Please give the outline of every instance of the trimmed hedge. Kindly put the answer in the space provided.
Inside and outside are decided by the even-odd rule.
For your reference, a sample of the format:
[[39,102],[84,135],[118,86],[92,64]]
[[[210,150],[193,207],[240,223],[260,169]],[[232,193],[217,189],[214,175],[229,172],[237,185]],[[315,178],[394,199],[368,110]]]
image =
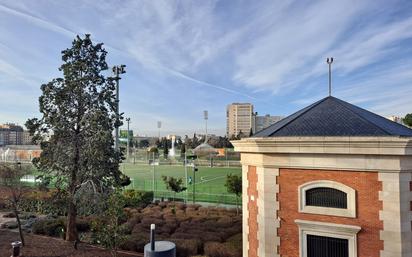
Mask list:
[[125,201],[125,207],[145,207],[151,203],[153,199],[153,192],[140,191],[132,189],[126,189],[123,194]]

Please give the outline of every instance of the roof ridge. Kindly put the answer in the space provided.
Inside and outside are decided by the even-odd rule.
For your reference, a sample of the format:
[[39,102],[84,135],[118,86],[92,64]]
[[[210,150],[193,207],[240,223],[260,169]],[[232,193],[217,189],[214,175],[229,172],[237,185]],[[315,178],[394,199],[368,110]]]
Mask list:
[[308,111],[312,109],[316,106],[320,104],[322,102],[329,98],[330,96],[323,98],[301,110],[298,111],[290,115],[289,116],[289,117],[294,115],[300,112],[302,112],[301,113],[283,125],[281,126],[270,134],[271,135],[277,132],[295,120],[300,117],[304,114],[308,112]]
[[339,101],[336,102],[348,110],[364,121],[365,121],[370,124],[377,128],[388,135],[392,135],[392,133],[391,133],[385,129],[379,126],[373,122],[365,118],[361,115],[354,111],[346,105],[349,105],[355,107],[373,114],[376,115],[376,114],[371,112],[367,110],[351,104],[344,101],[338,98],[334,97],[333,98]]

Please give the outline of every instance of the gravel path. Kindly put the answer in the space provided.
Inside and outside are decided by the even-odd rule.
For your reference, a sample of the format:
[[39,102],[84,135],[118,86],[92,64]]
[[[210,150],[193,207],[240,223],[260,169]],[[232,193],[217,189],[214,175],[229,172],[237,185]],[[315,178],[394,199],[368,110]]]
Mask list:
[[0,212],[0,228],[1,226],[1,225],[9,221],[16,221],[16,218],[6,218],[2,216],[6,214],[10,212]]

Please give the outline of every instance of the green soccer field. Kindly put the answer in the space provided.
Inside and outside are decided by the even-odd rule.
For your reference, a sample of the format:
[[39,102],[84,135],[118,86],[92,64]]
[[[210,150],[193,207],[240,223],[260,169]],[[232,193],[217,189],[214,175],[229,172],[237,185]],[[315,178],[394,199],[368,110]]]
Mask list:
[[[189,184],[187,192],[180,193],[175,197],[182,199],[186,199],[190,202],[193,198],[193,185],[195,184],[195,200],[199,202],[208,202],[226,204],[235,204],[236,200],[234,195],[228,193],[226,188],[224,185],[226,181],[226,176],[229,174],[241,175],[241,168],[211,167],[198,167],[195,177],[195,182],[194,184],[194,179],[192,167],[187,167],[188,175],[192,180],[192,184]],[[173,196],[172,192],[168,192],[161,176],[171,176],[181,178],[185,181],[185,168],[181,165],[163,165],[155,166],[127,163],[122,163],[122,171],[132,179],[132,184],[127,188],[132,188],[140,190],[153,191],[153,167],[155,171],[155,186],[156,198],[160,198],[162,197],[169,198]]]

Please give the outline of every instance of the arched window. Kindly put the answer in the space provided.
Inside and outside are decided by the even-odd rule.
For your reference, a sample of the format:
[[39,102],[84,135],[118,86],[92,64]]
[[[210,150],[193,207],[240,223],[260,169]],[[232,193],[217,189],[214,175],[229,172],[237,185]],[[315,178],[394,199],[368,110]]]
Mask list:
[[355,190],[339,182],[323,180],[313,181],[304,184],[299,187],[299,212],[308,213],[339,216],[350,217],[356,217],[356,207]]
[[347,209],[347,194],[344,192],[337,189],[325,187],[318,187],[306,190],[306,206],[316,206],[325,207],[338,208]]

